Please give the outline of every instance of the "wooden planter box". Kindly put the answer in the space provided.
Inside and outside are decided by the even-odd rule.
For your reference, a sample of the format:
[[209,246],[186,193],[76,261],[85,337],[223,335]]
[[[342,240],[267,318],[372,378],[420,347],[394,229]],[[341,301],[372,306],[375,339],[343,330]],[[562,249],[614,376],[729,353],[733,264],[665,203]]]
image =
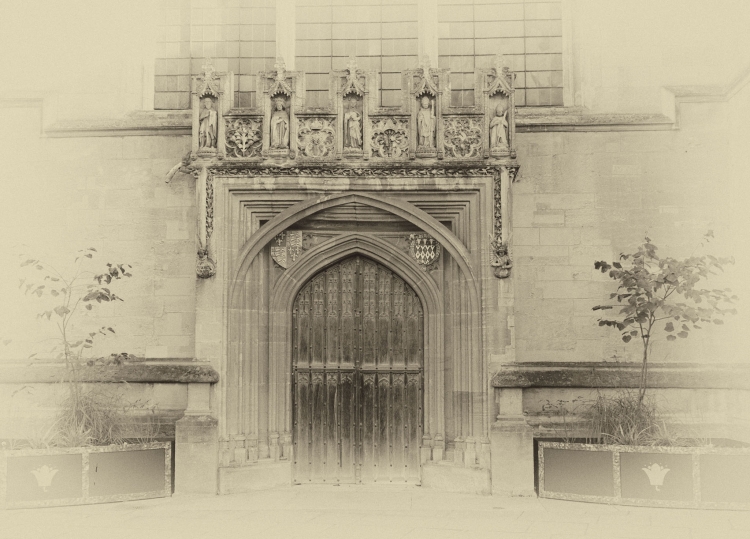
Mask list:
[[0,508],[18,508],[88,504],[171,496],[171,444],[166,441],[141,444],[94,447],[37,449],[6,451],[0,451]]
[[547,442],[539,442],[538,451],[539,497],[614,504],[695,508],[750,509],[750,448],[680,447],[629,446]]

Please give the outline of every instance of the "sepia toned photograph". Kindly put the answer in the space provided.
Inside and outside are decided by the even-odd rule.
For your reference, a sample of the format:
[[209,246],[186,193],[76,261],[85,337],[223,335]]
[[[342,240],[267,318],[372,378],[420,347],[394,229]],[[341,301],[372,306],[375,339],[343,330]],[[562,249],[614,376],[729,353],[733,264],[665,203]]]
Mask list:
[[736,0],[0,0],[0,160],[3,180],[0,241],[0,538],[200,539],[222,537],[402,539],[748,539],[750,533],[750,196],[750,3]]

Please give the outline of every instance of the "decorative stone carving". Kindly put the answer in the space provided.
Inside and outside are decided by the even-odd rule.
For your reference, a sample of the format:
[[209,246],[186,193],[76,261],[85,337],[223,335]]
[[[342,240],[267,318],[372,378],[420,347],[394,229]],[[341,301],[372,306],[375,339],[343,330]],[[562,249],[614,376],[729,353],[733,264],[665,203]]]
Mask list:
[[384,118],[386,119],[373,120],[371,131],[372,135],[371,150],[373,157],[390,158],[401,158],[407,156],[409,147],[408,133],[409,128],[407,119],[395,118]]
[[334,119],[322,118],[317,117],[315,118],[299,118],[298,123],[298,128],[297,145],[303,156],[311,158],[321,158],[326,157],[332,154],[334,150],[334,142],[335,136],[334,123]]
[[212,277],[216,274],[216,264],[209,256],[207,249],[199,249],[197,253],[198,258],[196,266],[196,273],[198,277],[204,279]]
[[508,129],[509,125],[507,119],[508,106],[507,102],[500,102],[495,108],[495,116],[490,122],[490,144],[491,150],[507,150],[509,146],[508,141]]
[[483,176],[497,176],[500,172],[500,168],[495,166],[484,166],[428,167],[372,167],[365,168],[335,167],[328,165],[292,167],[246,167],[214,168],[208,169],[212,173],[233,177],[270,177],[296,175],[314,177],[449,177],[455,178]]
[[228,157],[244,158],[259,157],[262,147],[262,137],[261,120],[250,118],[227,118],[225,131],[226,135],[226,151]]
[[492,252],[491,253],[491,265],[494,269],[494,275],[498,278],[506,278],[510,276],[510,271],[512,267],[512,262],[508,253],[508,249],[507,244],[501,241],[496,237],[491,243]]
[[274,240],[275,245],[271,246],[271,258],[281,267],[286,269],[294,263],[303,251],[303,235],[302,231],[285,231],[277,235]]
[[201,104],[202,108],[199,117],[199,149],[207,148],[212,149],[217,149],[218,127],[218,112],[215,106],[216,98],[208,96],[201,98]]
[[292,89],[289,83],[288,85],[284,59],[278,57],[276,62],[274,65],[276,72],[273,82],[268,92],[272,99],[280,95],[284,95],[288,97],[292,97]]
[[226,83],[226,77],[218,77],[214,70],[211,59],[207,58],[203,66],[203,74],[193,78],[193,142],[193,157],[213,157],[220,149],[223,154],[223,143],[220,145],[220,140],[223,135],[223,125],[222,110],[224,110],[222,85]]
[[342,90],[342,95],[345,99],[348,95],[353,94],[364,98],[365,90],[365,86],[362,80],[362,71],[357,68],[356,59],[354,56],[350,56],[347,66],[347,77]]
[[437,157],[437,149],[438,127],[440,114],[438,101],[439,91],[435,82],[430,64],[429,56],[424,56],[420,68],[420,73],[414,86],[413,92],[415,101],[413,105],[417,110],[412,119],[415,123],[417,136],[415,153],[416,157]]
[[425,95],[420,98],[420,109],[417,115],[418,151],[419,152],[421,148],[423,152],[431,152],[435,150],[436,121],[435,108],[435,100]]
[[278,97],[273,100],[274,106],[274,111],[272,112],[270,124],[270,146],[272,150],[285,150],[289,148],[289,138],[290,128],[289,114],[286,110],[286,105],[283,98]]
[[428,268],[434,265],[440,257],[441,249],[440,243],[427,233],[415,233],[408,236],[409,252],[410,256],[416,260],[423,267]]
[[363,123],[363,116],[361,110],[362,104],[362,100],[355,97],[350,97],[345,99],[346,105],[346,112],[344,113],[343,126],[344,148],[344,153],[361,153],[363,146],[363,137],[362,133]]
[[448,118],[444,118],[444,143],[447,156],[459,158],[464,158],[481,157],[482,145],[482,130],[480,121],[473,118],[452,117]]
[[199,233],[198,241],[199,247],[197,252],[196,273],[198,277],[203,279],[213,277],[216,273],[216,263],[210,256],[209,248],[213,231],[214,211],[214,179],[212,174],[203,169],[199,175],[198,181],[205,181],[205,197],[204,222],[205,232]]
[[510,117],[513,113],[514,93],[513,82],[515,74],[510,71],[501,55],[495,55],[494,64],[492,69],[486,78],[485,94],[486,98],[486,112],[488,132],[489,155],[493,157],[507,156],[513,153],[511,149],[512,143],[512,121]]

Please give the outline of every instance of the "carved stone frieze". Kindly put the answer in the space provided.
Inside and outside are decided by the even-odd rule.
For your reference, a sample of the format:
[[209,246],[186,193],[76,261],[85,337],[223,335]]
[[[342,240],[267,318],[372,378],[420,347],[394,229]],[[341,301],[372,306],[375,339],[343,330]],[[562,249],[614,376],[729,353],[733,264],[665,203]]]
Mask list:
[[276,167],[261,166],[257,167],[240,167],[212,168],[208,171],[213,174],[229,177],[265,177],[288,176],[334,177],[457,177],[497,176],[500,172],[500,167],[493,166],[424,167],[370,167],[364,168],[323,166],[315,167]]
[[407,157],[409,148],[409,124],[407,118],[384,118],[373,120],[371,130],[372,139],[371,144],[372,157],[389,158],[403,158]]
[[262,149],[262,120],[253,118],[226,118],[226,149],[227,157],[244,158],[259,157]]
[[458,158],[466,158],[481,157],[482,147],[482,129],[480,120],[474,118],[456,117],[444,118],[444,143],[446,152],[446,156]]
[[297,140],[298,148],[302,156],[312,158],[323,158],[331,155],[334,151],[335,131],[333,118],[324,118],[317,117],[313,118],[298,118]]

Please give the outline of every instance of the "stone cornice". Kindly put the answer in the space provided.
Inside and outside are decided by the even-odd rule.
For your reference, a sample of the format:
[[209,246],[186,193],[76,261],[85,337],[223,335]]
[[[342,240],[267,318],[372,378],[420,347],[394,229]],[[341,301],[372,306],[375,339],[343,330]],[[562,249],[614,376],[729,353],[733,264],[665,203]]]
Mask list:
[[[516,128],[518,132],[571,131],[646,130],[673,129],[673,121],[663,114],[643,114],[587,113],[580,109],[568,109],[560,107],[536,109],[519,108],[516,118]],[[191,135],[191,112],[181,111],[168,111],[138,112],[122,118],[84,119],[58,121],[45,130],[45,135],[52,137],[127,136],[162,135]],[[39,104],[35,101],[22,104],[14,100],[12,106],[31,106]]]
[[[92,382],[115,383],[119,382],[140,383],[216,383],[220,379],[217,371],[207,363],[169,360],[155,360],[142,362],[128,363],[121,365],[85,367],[80,370],[80,379],[84,382]],[[65,379],[66,375],[64,367],[58,364],[36,364],[31,366],[24,364],[0,365],[0,384],[47,383],[57,383]]]
[[123,136],[174,135],[191,135],[191,111],[181,111],[154,111],[150,112],[142,111],[132,113],[122,118],[80,119],[74,119],[59,121],[46,128],[44,132],[46,136],[53,137]]
[[369,163],[356,166],[352,164],[339,164],[335,162],[297,166],[293,165],[283,166],[272,166],[267,163],[248,164],[226,163],[219,165],[214,164],[208,166],[208,172],[212,175],[223,177],[268,177],[289,176],[336,177],[371,177],[375,176],[436,177],[494,176],[499,173],[503,166],[518,166],[514,163],[494,163],[490,165],[484,160],[473,160],[440,165],[426,164],[421,161],[412,165],[408,163],[395,163],[379,164]]
[[[534,362],[501,365],[501,370],[493,376],[491,384],[497,388],[534,388],[543,387],[566,388],[638,388],[641,367],[640,363]],[[648,375],[648,388],[717,389],[733,389],[750,390],[750,365],[743,364],[663,363],[654,363],[649,366]]]

